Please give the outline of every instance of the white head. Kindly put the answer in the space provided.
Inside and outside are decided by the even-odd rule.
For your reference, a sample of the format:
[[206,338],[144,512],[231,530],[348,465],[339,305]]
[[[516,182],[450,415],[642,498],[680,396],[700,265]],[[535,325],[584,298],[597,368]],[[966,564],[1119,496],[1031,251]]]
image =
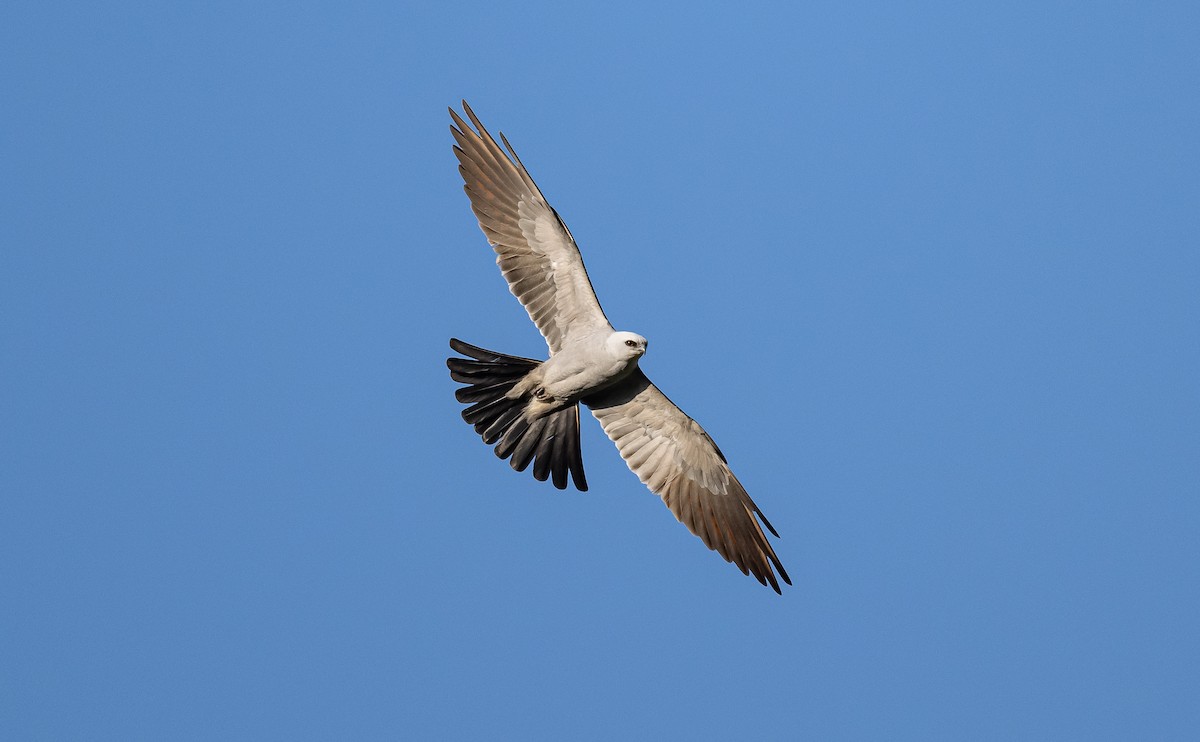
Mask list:
[[648,345],[647,339],[633,332],[618,331],[609,336],[607,343],[607,349],[613,356],[625,360],[631,360],[639,358],[646,353]]

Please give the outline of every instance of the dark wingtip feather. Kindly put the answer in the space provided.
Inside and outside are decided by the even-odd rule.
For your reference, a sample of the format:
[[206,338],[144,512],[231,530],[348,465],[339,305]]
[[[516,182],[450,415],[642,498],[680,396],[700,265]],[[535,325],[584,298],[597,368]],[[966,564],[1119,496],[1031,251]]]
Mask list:
[[778,533],[765,516],[756,506],[755,508],[755,512],[762,523],[776,538],[780,538]]
[[789,576],[777,558],[773,560],[775,567],[783,581],[790,586],[792,582]]

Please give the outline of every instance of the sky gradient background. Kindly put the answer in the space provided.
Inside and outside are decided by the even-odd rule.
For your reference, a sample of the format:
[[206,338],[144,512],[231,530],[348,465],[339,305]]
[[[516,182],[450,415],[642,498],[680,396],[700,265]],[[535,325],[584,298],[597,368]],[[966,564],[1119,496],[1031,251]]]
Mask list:
[[[0,739],[65,739],[1195,739],[1200,717],[1200,13],[1196,3],[770,3],[701,11],[695,4],[204,3],[3,4],[0,28]],[[545,345],[505,287],[460,188],[445,109],[465,96],[492,130],[503,130],[576,236],[609,319],[651,339],[645,371],[711,433],[783,538],[775,544],[796,585],[780,598],[704,549],[628,471],[590,416],[582,422],[590,493],[558,492],[500,463],[461,420],[444,364],[449,336],[517,355],[542,355]]]

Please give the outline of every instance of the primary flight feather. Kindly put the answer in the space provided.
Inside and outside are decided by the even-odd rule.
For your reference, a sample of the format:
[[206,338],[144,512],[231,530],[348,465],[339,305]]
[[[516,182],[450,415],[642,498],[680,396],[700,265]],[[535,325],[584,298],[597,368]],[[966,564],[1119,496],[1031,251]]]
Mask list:
[[780,593],[779,580],[792,584],[762,529],[778,535],[731,471],[722,453],[701,426],[671,402],[640,370],[638,363],[648,347],[644,336],[614,330],[601,309],[577,246],[566,226],[546,200],[503,135],[501,148],[464,100],[463,107],[472,128],[452,108],[454,147],[466,191],[480,226],[497,255],[497,262],[510,288],[548,343],[549,359],[540,361],[501,354],[451,339],[451,348],[467,358],[451,357],[447,361],[453,380],[466,385],[456,391],[458,401],[469,404],[462,417],[519,472],[532,465],[535,478],[565,490],[569,478],[579,490],[587,490],[579,441],[579,403],[588,406],[633,472],[695,536],[747,574]]

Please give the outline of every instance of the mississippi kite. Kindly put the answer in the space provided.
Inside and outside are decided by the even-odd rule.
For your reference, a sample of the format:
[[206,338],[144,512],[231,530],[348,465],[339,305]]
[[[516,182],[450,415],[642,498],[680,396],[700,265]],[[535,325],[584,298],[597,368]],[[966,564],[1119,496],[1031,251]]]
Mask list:
[[502,133],[506,155],[464,100],[463,107],[474,129],[452,109],[454,148],[470,202],[511,291],[523,305],[549,346],[549,359],[543,362],[489,351],[452,338],[450,348],[468,358],[453,357],[446,360],[453,380],[466,385],[455,392],[458,400],[469,405],[461,415],[518,472],[533,465],[533,475],[541,481],[551,478],[555,488],[566,489],[569,477],[581,492],[587,489],[579,442],[579,402],[589,407],[630,468],[691,532],[741,570],[780,593],[778,578],[792,584],[761,527],[779,536],[731,471],[723,454],[702,427],[675,405],[641,372],[638,363],[647,350],[647,339],[634,333],[614,331],[599,305],[577,246],[566,226],[541,193]]

